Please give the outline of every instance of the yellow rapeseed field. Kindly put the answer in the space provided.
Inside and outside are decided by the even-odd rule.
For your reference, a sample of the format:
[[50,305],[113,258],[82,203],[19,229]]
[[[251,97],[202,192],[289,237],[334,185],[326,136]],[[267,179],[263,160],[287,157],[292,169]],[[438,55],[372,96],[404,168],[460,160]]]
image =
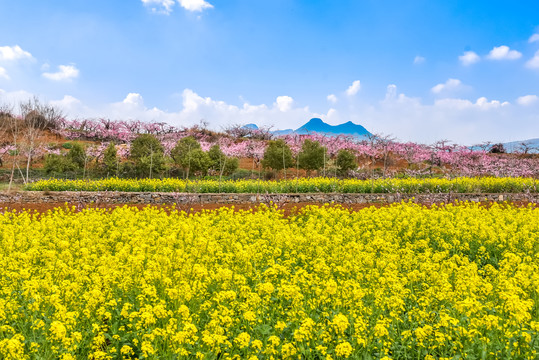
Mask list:
[[528,192],[535,193],[539,192],[539,184],[535,178],[487,177],[475,178],[471,177],[443,178],[388,178],[361,180],[357,179],[318,178],[302,178],[274,181],[263,181],[250,179],[242,180],[192,180],[188,181],[176,178],[154,179],[129,179],[111,178],[96,180],[76,180],[54,179],[40,180],[25,186],[25,190],[41,191],[45,190],[56,191],[116,191],[139,192],[177,192],[210,193],[324,193],[336,192],[341,193],[446,193],[450,192],[465,193],[501,193]]
[[520,208],[500,203],[487,207],[471,203],[426,207],[407,202],[377,209],[371,207],[354,213],[340,207],[308,207],[287,218],[277,209],[263,207],[253,212],[225,210],[187,214],[173,209],[121,207],[114,210],[87,209],[79,212],[59,208],[44,214],[6,212],[0,215],[0,359],[11,359],[299,359],[536,359],[539,351],[539,210],[531,205]]

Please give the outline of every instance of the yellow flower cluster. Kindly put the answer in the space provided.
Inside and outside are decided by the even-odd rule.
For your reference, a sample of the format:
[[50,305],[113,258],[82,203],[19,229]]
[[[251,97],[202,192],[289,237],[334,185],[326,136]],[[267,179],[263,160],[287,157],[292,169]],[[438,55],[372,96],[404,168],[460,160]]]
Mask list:
[[509,359],[537,359],[539,344],[539,211],[535,206],[519,207],[496,203],[488,207],[470,203],[425,207],[406,202],[378,209],[371,207],[353,213],[341,207],[311,206],[287,217],[275,209],[262,206],[258,211],[221,210],[187,214],[173,209],[120,207],[114,210],[88,209],[78,212],[60,208],[43,214],[8,212],[0,215],[0,359],[216,359],[364,359],[447,359],[460,358]]
[[321,192],[326,193],[334,192],[347,193],[444,193],[452,192],[469,193],[538,192],[539,185],[534,178],[506,178],[486,177],[476,178],[460,177],[451,179],[443,178],[427,178],[423,179],[411,178],[402,179],[392,178],[369,180],[326,178],[302,178],[276,181],[242,180],[232,181],[204,180],[188,181],[174,178],[158,179],[127,179],[111,178],[91,181],[87,180],[75,180],[53,179],[37,181],[26,186],[25,190],[41,191],[45,190],[56,191],[115,191],[138,192],[181,192],[204,193],[313,193]]

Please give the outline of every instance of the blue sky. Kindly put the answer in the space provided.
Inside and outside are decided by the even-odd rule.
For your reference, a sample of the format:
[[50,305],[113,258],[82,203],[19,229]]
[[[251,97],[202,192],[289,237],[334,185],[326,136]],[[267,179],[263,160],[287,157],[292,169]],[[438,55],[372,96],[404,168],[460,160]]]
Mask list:
[[33,95],[62,108],[69,117],[99,117],[164,121],[180,126],[197,124],[202,118],[217,130],[231,124],[255,123],[281,129],[298,127],[315,115],[334,125],[350,120],[363,125],[372,132],[391,134],[404,141],[432,142],[443,138],[461,143],[516,140],[539,137],[539,3],[535,1],[404,1],[272,0],[147,0],[113,1],[56,0],[38,1],[0,0],[0,102],[12,104]]

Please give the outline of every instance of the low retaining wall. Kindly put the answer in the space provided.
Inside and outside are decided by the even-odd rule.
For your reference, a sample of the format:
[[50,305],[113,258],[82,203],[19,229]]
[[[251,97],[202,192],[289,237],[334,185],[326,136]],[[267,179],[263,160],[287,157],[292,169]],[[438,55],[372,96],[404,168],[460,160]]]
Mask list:
[[66,191],[59,192],[47,191],[43,192],[33,191],[21,191],[19,192],[0,192],[0,203],[95,203],[128,204],[228,204],[251,203],[303,203],[307,202],[322,203],[341,203],[345,204],[362,203],[390,203],[410,200],[421,203],[464,201],[472,201],[476,202],[483,201],[526,201],[539,203],[539,193],[439,193],[419,194],[376,194],[372,193],[362,194],[325,193],[283,194],[262,194],[208,193],[204,194],[149,192],[94,192],[82,191],[78,192]]

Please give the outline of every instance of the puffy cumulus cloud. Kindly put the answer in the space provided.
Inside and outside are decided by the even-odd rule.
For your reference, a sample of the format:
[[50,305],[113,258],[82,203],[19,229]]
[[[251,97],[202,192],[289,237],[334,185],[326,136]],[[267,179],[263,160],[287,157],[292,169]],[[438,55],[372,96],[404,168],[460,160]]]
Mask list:
[[218,101],[214,100],[209,97],[203,97],[199,95],[190,89],[185,89],[182,94],[183,104],[183,111],[187,113],[194,113],[201,109],[208,108],[212,108],[217,109],[220,111],[234,111],[239,108],[233,105],[230,105],[223,101]]
[[229,104],[223,101],[215,100],[209,97],[203,97],[199,95],[191,89],[185,89],[182,94],[182,103],[183,107],[174,117],[173,124],[178,125],[185,125],[196,124],[202,119],[210,122],[211,126],[217,129],[231,124],[242,124],[253,123],[264,126],[273,126],[279,129],[294,128],[298,127],[304,124],[309,118],[315,116],[306,108],[298,108],[294,107],[294,99],[288,96],[278,96],[273,104],[270,107],[265,104],[252,105],[245,101],[241,106]]
[[174,6],[175,2],[174,0],[142,0],[142,3],[152,11],[152,12],[162,14],[167,14],[167,15],[171,13],[173,9],[171,8]]
[[[530,135],[539,133],[539,114],[534,106],[512,106],[507,101],[489,100],[483,97],[473,101],[457,98],[448,98],[438,99],[432,103],[424,103],[421,99],[409,97],[399,91],[396,85],[390,84],[387,88],[386,96],[376,103],[366,103],[361,99],[354,99],[331,106],[326,113],[315,113],[304,107],[296,107],[294,102],[286,112],[278,108],[277,101],[270,105],[262,104],[253,105],[243,100],[240,106],[202,96],[190,89],[185,89],[181,95],[181,101],[175,110],[165,110],[147,107],[142,95],[133,92],[118,102],[90,108],[71,96],[51,102],[61,108],[71,117],[105,117],[113,119],[136,119],[144,121],[158,121],[181,127],[199,124],[202,119],[209,122],[211,128],[217,130],[232,124],[255,123],[260,126],[271,126],[275,129],[296,129],[313,117],[318,117],[331,124],[337,124],[349,121],[365,126],[369,131],[376,133],[390,134],[403,141],[411,141],[431,143],[441,139],[448,139],[464,145],[480,143],[484,141],[504,141],[529,139]],[[0,101],[5,103],[5,99],[18,100],[26,100],[33,95],[23,92],[7,93],[0,90]]]
[[465,51],[464,54],[458,57],[462,65],[467,66],[471,65],[480,61],[480,56],[476,53],[473,51]]
[[23,90],[13,91],[6,91],[0,88],[0,105],[4,105],[11,106],[16,108],[19,103],[27,101],[32,98],[33,98],[33,94]]
[[0,67],[0,78],[3,78],[9,80],[10,78],[8,74],[7,73],[6,69],[2,67]]
[[122,102],[125,104],[137,106],[142,106],[145,104],[141,95],[137,93],[129,93],[126,97]]
[[425,57],[418,55],[416,56],[415,57],[413,63],[417,65],[422,64],[426,61]]
[[276,107],[282,112],[286,112],[290,110],[294,101],[292,97],[288,96],[278,96],[275,103]]
[[61,107],[71,107],[82,104],[80,100],[70,95],[66,95],[60,100],[53,100],[49,102],[51,105]]
[[189,11],[199,12],[204,10],[205,9],[213,8],[213,5],[204,0],[179,0],[179,4],[184,8]]
[[510,103],[506,101],[505,102],[501,102],[497,100],[488,101],[487,97],[480,97],[474,103],[467,99],[449,98],[439,99],[435,101],[435,105],[440,107],[457,109],[461,110],[469,108],[474,108],[484,110],[492,109],[510,105]]
[[45,72],[41,75],[49,80],[56,81],[70,81],[78,77],[80,72],[74,65],[60,65],[57,72]]
[[420,104],[420,100],[419,99],[406,96],[404,93],[399,93],[396,84],[389,84],[386,89],[386,93],[384,99],[379,103],[385,106],[389,106],[393,107],[396,104],[402,104],[406,103],[409,105],[416,106]]
[[506,101],[502,102],[495,100],[487,101],[489,100],[485,97],[482,97],[478,98],[475,104],[477,106],[482,109],[486,109],[502,107],[510,105],[510,103]]
[[414,141],[426,143],[432,143],[441,139],[449,139],[461,144],[469,145],[486,141],[505,141],[529,138],[529,134],[539,132],[539,115],[522,107],[511,106],[508,102],[483,98],[472,101],[467,99],[449,98],[439,99],[430,104],[423,103],[421,99],[408,97],[404,94],[398,92],[396,86],[389,89],[390,96],[386,96],[386,100],[380,102],[378,106],[366,106],[358,111],[348,115],[348,119],[365,126],[371,132],[390,134],[403,141]]
[[526,62],[526,67],[533,69],[539,69],[539,49],[532,58]]
[[539,42],[539,33],[537,33],[533,34],[529,39],[528,42],[531,43],[535,42]]
[[356,95],[359,91],[361,87],[360,80],[357,80],[353,81],[352,85],[350,85],[346,91],[346,93],[348,96],[352,96]]
[[[166,111],[155,107],[151,108],[147,107],[142,96],[136,93],[129,93],[124,100],[110,104],[97,110],[87,111],[80,116],[103,116],[115,119],[137,119],[145,121],[162,121],[178,127],[196,125],[202,120],[208,121],[211,128],[217,130],[232,124],[240,124],[255,123],[261,126],[272,126],[279,129],[296,128],[302,125],[310,118],[316,116],[305,107],[301,108],[295,108],[293,98],[286,96],[279,96],[272,105],[261,104],[253,105],[244,101],[240,106],[202,96],[190,89],[184,89],[181,95],[180,109],[173,111]],[[325,113],[319,116],[326,117]]]
[[57,100],[52,100],[48,103],[63,111],[64,115],[68,117],[76,117],[80,116],[91,117],[95,117],[99,115],[99,113],[85,105],[78,99],[70,95],[64,95],[63,99]]
[[458,79],[449,78],[445,83],[442,83],[438,84],[431,88],[431,92],[438,94],[443,93],[441,92],[452,91],[457,90],[462,87],[462,82]]
[[8,46],[6,46],[0,47],[0,60],[13,61],[24,59],[33,59],[32,55],[28,52],[23,50],[20,46],[16,45],[12,47]]
[[[142,0],[142,3],[152,11],[152,12],[160,14],[164,14],[168,15],[173,11],[173,7],[177,2],[174,0]],[[178,0],[179,5],[183,8],[189,11],[194,12],[200,12],[206,9],[213,8],[213,5],[208,2],[204,0]]]
[[488,59],[495,60],[512,60],[519,59],[522,55],[523,54],[518,51],[514,50],[510,50],[509,46],[501,45],[503,46],[495,47],[491,50],[487,56]]
[[327,96],[327,100],[331,103],[335,104],[338,100],[337,96],[333,94],[331,94]]
[[330,108],[327,113],[325,117],[326,118],[328,122],[332,122],[335,123],[335,118],[338,118],[338,112],[336,109],[332,108]]
[[527,106],[537,103],[538,103],[539,99],[539,97],[536,95],[527,95],[517,98],[516,102],[520,105]]
[[397,86],[394,84],[389,84],[387,87],[386,91],[385,100],[392,100],[396,99],[397,95]]

